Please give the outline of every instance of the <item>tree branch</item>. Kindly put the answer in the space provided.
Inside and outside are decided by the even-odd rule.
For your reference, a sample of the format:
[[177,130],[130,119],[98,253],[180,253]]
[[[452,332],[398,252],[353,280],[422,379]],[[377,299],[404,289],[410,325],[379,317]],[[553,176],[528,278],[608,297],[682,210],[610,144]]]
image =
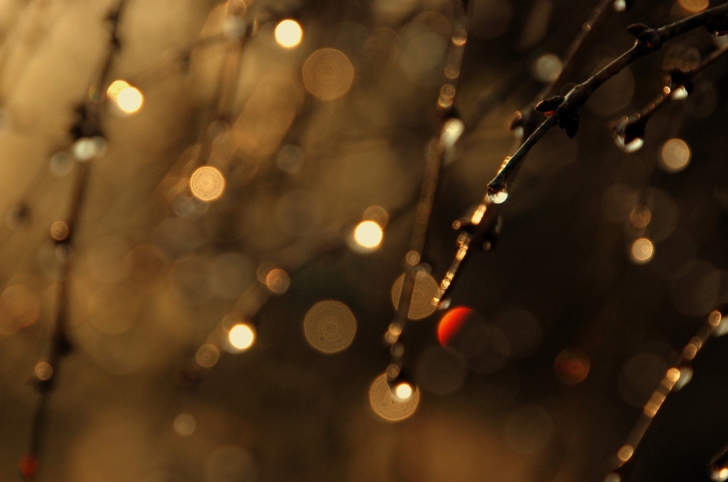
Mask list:
[[633,62],[642,57],[658,50],[664,42],[686,33],[709,22],[724,19],[728,14],[728,3],[710,9],[658,29],[645,28],[637,34],[638,38],[633,46],[597,73],[582,83],[574,87],[567,95],[559,107],[544,121],[503,166],[497,174],[488,184],[488,193],[492,195],[504,190],[512,174],[531,149],[546,132],[563,118],[571,115],[589,99],[593,93],[607,81],[616,75]]

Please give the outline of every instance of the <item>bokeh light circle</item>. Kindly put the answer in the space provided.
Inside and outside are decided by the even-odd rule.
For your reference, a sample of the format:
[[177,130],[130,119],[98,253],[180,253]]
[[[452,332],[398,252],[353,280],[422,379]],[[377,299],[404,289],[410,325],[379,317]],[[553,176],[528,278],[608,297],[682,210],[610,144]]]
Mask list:
[[[418,270],[416,276],[408,317],[413,320],[420,320],[429,316],[434,313],[437,307],[433,302],[434,297],[438,294],[438,283],[431,275],[423,270]],[[391,298],[395,309],[398,309],[401,294],[404,282],[404,273],[397,278],[391,289]]]
[[303,66],[303,80],[306,90],[314,96],[322,100],[334,100],[343,96],[350,90],[354,77],[354,68],[347,56],[339,50],[328,48],[324,48],[316,51],[309,56]]
[[228,338],[231,346],[240,351],[248,350],[254,344],[256,336],[255,331],[250,325],[244,323],[240,323],[233,326],[228,333]]
[[370,406],[376,415],[385,421],[394,422],[400,421],[410,417],[414,414],[418,406],[420,398],[420,392],[416,387],[411,397],[404,401],[398,400],[392,392],[387,381],[387,377],[385,373],[376,378],[369,388],[369,396]]
[[212,201],[219,198],[223,193],[225,186],[225,179],[221,172],[217,169],[211,166],[201,166],[191,175],[189,184],[192,194],[197,198],[203,201]]
[[441,345],[445,346],[451,343],[462,329],[469,319],[473,317],[475,314],[474,310],[464,307],[455,307],[447,312],[441,319],[437,328],[437,338]]
[[353,235],[354,242],[361,251],[371,251],[379,247],[383,238],[383,231],[380,225],[373,221],[367,220],[359,223],[354,230]]
[[660,167],[664,170],[671,173],[679,172],[687,167],[691,158],[691,151],[686,142],[681,139],[673,138],[664,143],[660,152]]
[[357,324],[354,314],[344,303],[332,300],[326,300],[316,303],[307,313],[303,322],[304,335],[308,343],[315,349],[324,354],[332,354],[342,351],[350,346],[356,334]]
[[277,43],[284,48],[292,48],[297,46],[301,43],[303,35],[303,30],[299,23],[291,19],[285,19],[278,23],[275,29],[274,34]]

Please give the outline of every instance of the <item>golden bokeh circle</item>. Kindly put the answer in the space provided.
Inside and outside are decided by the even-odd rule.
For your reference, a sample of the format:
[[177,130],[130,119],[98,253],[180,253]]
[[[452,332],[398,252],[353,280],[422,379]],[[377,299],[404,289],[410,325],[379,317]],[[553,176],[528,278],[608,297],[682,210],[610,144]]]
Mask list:
[[660,152],[660,165],[665,171],[673,173],[678,172],[686,168],[690,161],[691,157],[691,151],[686,142],[681,139],[673,138],[665,142]]
[[386,421],[395,422],[408,418],[414,414],[418,406],[420,398],[420,392],[416,387],[411,397],[404,401],[398,400],[392,392],[387,382],[386,374],[382,374],[376,378],[369,388],[369,397],[370,405],[375,414]]
[[220,357],[219,350],[213,345],[209,343],[205,343],[197,350],[195,358],[197,362],[200,366],[205,368],[209,368],[215,365],[218,361]]
[[680,0],[678,2],[683,9],[690,13],[698,13],[708,8],[709,4],[709,0]]
[[309,309],[304,319],[303,326],[305,338],[312,347],[322,353],[327,354],[337,353],[349,347],[353,341],[357,328],[357,324],[354,314],[344,303],[332,300],[326,300],[317,303]]
[[38,319],[40,315],[41,305],[39,297],[29,288],[23,285],[11,285],[0,296],[0,334],[10,335],[19,330],[34,324]]
[[314,96],[322,100],[334,100],[343,96],[350,90],[354,77],[354,68],[347,56],[341,51],[330,48],[323,48],[312,53],[304,63],[302,71],[303,80],[306,90]]
[[303,30],[300,24],[294,20],[290,19],[285,19],[278,23],[274,31],[274,35],[277,43],[284,48],[292,48],[297,46],[301,43],[303,35]]
[[645,264],[651,261],[654,255],[655,250],[654,245],[650,239],[642,237],[644,238],[639,238],[634,241],[631,247],[630,253],[631,259],[635,264]]
[[[420,269],[416,275],[414,288],[409,313],[409,318],[413,320],[419,320],[428,317],[436,310],[436,305],[432,302],[438,291],[438,283],[430,274]],[[394,283],[391,289],[391,298],[395,309],[398,309],[399,301],[404,281],[404,274],[402,274]]]
[[201,166],[191,175],[189,184],[192,194],[199,199],[203,201],[211,201],[220,197],[224,191],[225,185],[225,180],[221,172],[217,169],[211,166]]

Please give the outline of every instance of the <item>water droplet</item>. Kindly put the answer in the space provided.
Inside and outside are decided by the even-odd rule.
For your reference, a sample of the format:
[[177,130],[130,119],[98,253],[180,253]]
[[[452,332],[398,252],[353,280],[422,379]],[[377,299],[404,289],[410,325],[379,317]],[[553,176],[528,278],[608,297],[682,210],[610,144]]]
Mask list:
[[440,137],[440,141],[444,147],[449,149],[453,147],[460,138],[464,131],[464,124],[462,120],[458,118],[450,118],[443,125]]
[[618,12],[622,12],[626,10],[626,4],[625,0],[616,0],[613,4],[613,6],[614,10]]
[[689,383],[692,378],[693,374],[693,369],[687,366],[679,368],[679,377],[676,382],[673,388],[674,392],[679,390]]
[[90,161],[90,160],[103,154],[106,147],[106,140],[101,136],[96,136],[92,137],[83,137],[74,142],[71,149],[77,161],[82,162]]
[[619,450],[617,455],[619,460],[624,463],[628,461],[632,456],[634,452],[634,448],[630,445],[623,445]]
[[725,335],[728,331],[728,316],[723,316],[721,319],[720,323],[714,328],[713,333],[712,333],[714,337],[719,337]]
[[621,482],[621,480],[622,480],[620,475],[616,473],[610,473],[605,477],[604,482]]
[[672,100],[682,100],[688,97],[688,93],[687,89],[683,86],[680,86],[680,87],[674,90],[671,95]]
[[724,447],[721,451],[710,463],[710,476],[712,480],[717,481],[724,481],[728,480],[728,447]]
[[637,137],[628,142],[625,143],[625,138],[623,134],[620,135],[614,135],[615,143],[619,149],[626,153],[632,153],[638,151],[644,144],[644,138]]
[[711,466],[710,473],[711,480],[716,481],[724,481],[728,480],[728,467],[723,467]]
[[506,201],[508,197],[508,193],[505,187],[497,191],[488,193],[488,198],[492,204],[501,204]]

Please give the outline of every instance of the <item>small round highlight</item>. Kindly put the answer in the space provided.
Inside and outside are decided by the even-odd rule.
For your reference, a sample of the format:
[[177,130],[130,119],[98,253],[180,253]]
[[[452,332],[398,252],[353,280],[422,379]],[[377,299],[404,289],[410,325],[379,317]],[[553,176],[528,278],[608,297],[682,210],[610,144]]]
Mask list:
[[313,52],[304,63],[302,70],[303,83],[308,92],[319,99],[325,101],[334,100],[342,97],[350,90],[354,77],[354,68],[347,56],[339,50],[328,48],[324,48]]
[[256,338],[256,334],[254,330],[250,325],[243,323],[238,323],[231,328],[228,334],[228,339],[231,346],[239,351],[245,351],[252,347]]
[[504,189],[503,189],[496,192],[490,193],[487,195],[490,202],[494,204],[503,204],[508,198],[508,192]]
[[113,81],[108,87],[106,92],[107,98],[115,102],[120,92],[121,92],[125,89],[130,87],[129,83],[123,80],[118,79]]
[[196,429],[196,420],[192,414],[186,413],[180,413],[173,422],[173,428],[177,435],[184,437],[192,435]]
[[370,406],[376,415],[382,419],[389,422],[397,422],[411,417],[415,412],[418,406],[420,398],[420,392],[416,387],[408,400],[398,400],[390,388],[388,382],[386,373],[377,377],[371,385],[369,391],[369,396]]
[[632,456],[634,453],[634,449],[635,448],[630,445],[623,445],[618,451],[617,456],[619,460],[623,463],[627,462]]
[[458,118],[450,118],[443,125],[440,136],[440,142],[447,148],[452,148],[462,135],[465,127],[463,121]]
[[698,13],[708,8],[709,4],[709,0],[678,0],[678,2],[683,9],[687,12],[692,13]]
[[691,151],[686,142],[681,139],[673,138],[664,143],[660,153],[660,167],[664,170],[671,173],[678,172],[686,168],[690,161],[691,157]]
[[588,376],[590,369],[590,361],[587,355],[579,350],[573,349],[565,349],[560,352],[556,358],[554,364],[554,368],[557,378],[566,384],[573,385],[583,382]]
[[382,243],[384,233],[382,228],[376,221],[367,220],[359,223],[355,228],[353,232],[353,243],[352,248],[360,252],[370,252],[376,250]]
[[41,309],[41,304],[40,299],[31,289],[24,285],[10,285],[0,296],[0,335],[11,335],[22,329],[26,328],[36,323],[40,315]]
[[284,269],[278,268],[274,268],[268,272],[265,278],[265,284],[269,291],[275,294],[282,294],[286,292],[290,285],[290,278],[288,274]]
[[195,357],[197,363],[202,367],[206,368],[210,368],[214,366],[218,361],[220,356],[219,350],[213,345],[209,343],[204,343],[197,351]]
[[274,34],[276,42],[281,46],[288,49],[296,47],[301,43],[303,36],[303,30],[300,24],[294,20],[290,19],[285,19],[278,23],[275,29]]
[[718,481],[724,481],[728,480],[728,467],[711,467],[711,471],[710,474],[711,480]]
[[648,226],[652,218],[652,214],[649,208],[645,206],[635,206],[632,210],[629,215],[629,220],[632,225],[637,228],[644,228]]
[[110,84],[107,90],[107,96],[119,110],[123,114],[129,115],[137,113],[142,108],[144,101],[144,97],[141,91],[135,87],[122,80],[116,80]]
[[77,161],[82,162],[86,162],[102,155],[106,148],[106,140],[101,136],[95,136],[93,137],[83,137],[77,140],[72,144],[71,149],[72,152]]
[[53,375],[54,371],[52,366],[48,362],[42,361],[36,364],[34,368],[34,374],[37,379],[41,381],[46,381],[51,379]]
[[394,395],[398,400],[403,402],[409,400],[413,396],[415,392],[415,388],[410,383],[406,382],[399,382],[394,388]]
[[303,322],[303,329],[305,337],[310,346],[323,354],[332,354],[340,352],[349,347],[353,341],[357,330],[357,321],[351,310],[342,302],[330,300],[326,300],[317,303],[308,310]]
[[68,225],[62,221],[56,221],[51,225],[50,232],[51,236],[54,240],[59,241],[63,241],[67,239],[70,233]]
[[[439,287],[437,281],[428,273],[423,270],[418,270],[416,275],[408,317],[413,320],[420,320],[429,316],[434,313],[437,307],[433,301],[438,292]],[[391,298],[395,309],[398,309],[399,303],[404,282],[405,275],[401,274],[394,283],[391,289]]]
[[196,169],[190,178],[189,184],[192,194],[197,198],[203,201],[212,201],[217,199],[223,194],[225,187],[225,179],[221,172],[217,169],[211,166],[203,166]]
[[563,67],[561,59],[557,55],[550,53],[540,55],[532,65],[532,74],[538,81],[546,83],[556,79],[560,74]]
[[654,245],[650,239],[642,237],[644,238],[639,238],[634,241],[630,249],[630,258],[633,263],[639,265],[649,263],[653,258],[655,250]]

